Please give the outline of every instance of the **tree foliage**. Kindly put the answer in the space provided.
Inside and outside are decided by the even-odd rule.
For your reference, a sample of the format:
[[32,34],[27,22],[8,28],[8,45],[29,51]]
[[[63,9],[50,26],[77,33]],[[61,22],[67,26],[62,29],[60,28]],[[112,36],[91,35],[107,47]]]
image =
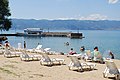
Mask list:
[[0,0],[0,30],[4,30],[8,31],[11,27],[12,23],[11,24],[11,19],[9,19],[9,15],[10,17],[11,15],[9,8],[9,1],[7,0]]

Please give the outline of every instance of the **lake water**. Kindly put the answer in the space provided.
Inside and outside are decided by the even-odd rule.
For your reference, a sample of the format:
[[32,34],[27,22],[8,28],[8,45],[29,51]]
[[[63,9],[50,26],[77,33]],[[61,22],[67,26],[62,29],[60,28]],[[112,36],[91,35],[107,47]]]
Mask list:
[[[22,43],[23,46],[23,42],[26,41],[27,45],[27,48],[35,48],[37,45],[39,43],[43,45],[43,48],[50,47],[51,49],[51,50],[67,53],[69,52],[70,48],[72,48],[77,52],[79,53],[80,52],[79,50],[81,46],[85,46],[86,49],[90,49],[92,52],[95,46],[98,46],[100,52],[104,55],[106,54],[104,52],[107,50],[111,50],[114,54],[116,59],[120,59],[120,31],[112,31],[96,30],[79,30],[79,32],[82,32],[85,38],[81,39],[72,39],[65,37],[17,37],[13,36],[8,37],[8,40],[12,46],[17,47],[18,45],[18,43]],[[14,30],[12,30],[8,32],[1,32],[4,33],[15,33],[16,31]],[[70,42],[68,43],[71,45],[67,46],[63,43],[68,42]],[[21,30],[16,30],[18,31],[16,32],[21,32]],[[76,31],[71,31],[74,32]],[[78,32],[77,30],[76,32]]]

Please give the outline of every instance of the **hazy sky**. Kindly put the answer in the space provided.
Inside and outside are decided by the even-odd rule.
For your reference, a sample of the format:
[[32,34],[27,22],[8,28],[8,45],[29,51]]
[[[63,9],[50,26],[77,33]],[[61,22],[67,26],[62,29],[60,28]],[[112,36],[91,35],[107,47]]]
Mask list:
[[88,20],[116,20],[120,20],[120,0],[9,0],[9,5],[11,14],[12,14],[11,18],[26,19],[71,19]]

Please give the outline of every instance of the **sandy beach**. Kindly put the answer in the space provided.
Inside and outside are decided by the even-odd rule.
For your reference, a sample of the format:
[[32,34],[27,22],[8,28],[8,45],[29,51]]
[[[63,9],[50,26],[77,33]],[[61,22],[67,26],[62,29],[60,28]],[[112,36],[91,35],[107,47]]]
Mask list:
[[[114,79],[113,76],[112,76],[108,78],[104,78],[103,75],[102,76],[104,70],[106,66],[105,64],[95,63],[96,65],[95,70],[90,71],[86,71],[82,72],[72,71],[68,69],[68,65],[70,61],[70,59],[64,55],[49,55],[50,58],[60,58],[65,59],[64,65],[58,65],[50,67],[46,66],[44,66],[40,65],[40,61],[31,61],[27,62],[23,61],[20,60],[20,57],[8,58],[7,58],[2,55],[0,55],[0,80],[112,80]],[[118,60],[114,60],[114,61],[116,64],[119,69],[120,67],[120,61]],[[82,60],[79,61],[83,62]]]

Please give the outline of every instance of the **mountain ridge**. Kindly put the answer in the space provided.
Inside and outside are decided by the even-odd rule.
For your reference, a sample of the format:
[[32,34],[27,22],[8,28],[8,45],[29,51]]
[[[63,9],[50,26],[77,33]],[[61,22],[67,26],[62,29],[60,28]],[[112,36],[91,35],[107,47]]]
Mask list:
[[67,29],[72,30],[79,30],[77,29],[82,30],[120,30],[120,21],[114,20],[96,20],[98,21],[94,20],[49,20],[41,19],[43,20],[28,19],[13,19],[11,20],[12,22],[12,29],[18,29],[33,28],[39,28],[46,29],[57,30],[61,29],[62,31],[62,29],[67,30]]

